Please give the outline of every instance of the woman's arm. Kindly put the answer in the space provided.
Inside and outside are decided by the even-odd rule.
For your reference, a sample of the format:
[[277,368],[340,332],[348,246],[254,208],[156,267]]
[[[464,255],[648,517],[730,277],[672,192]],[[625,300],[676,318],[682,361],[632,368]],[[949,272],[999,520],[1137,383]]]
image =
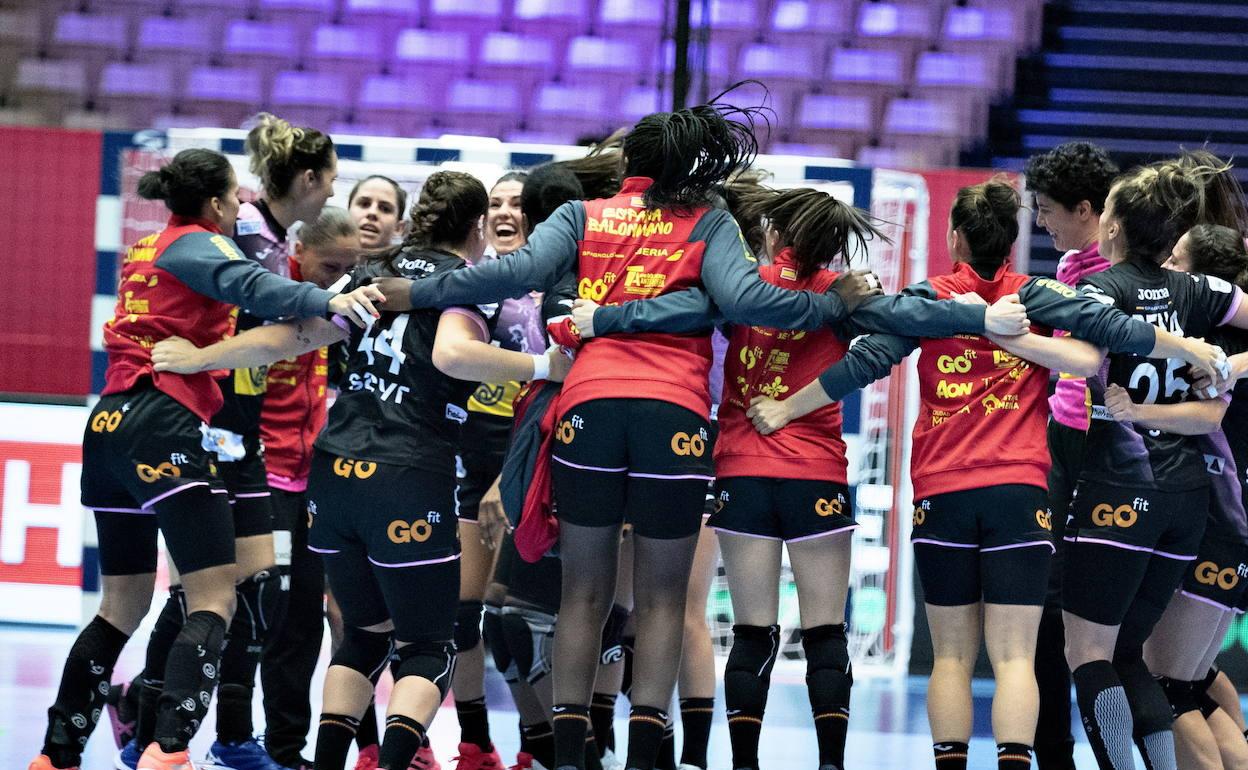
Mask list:
[[1105,392],[1105,406],[1116,421],[1133,423],[1140,427],[1181,435],[1204,435],[1219,430],[1228,405],[1228,399],[1224,397],[1171,404],[1134,404],[1127,390],[1118,385],[1110,385]]
[[1003,337],[989,334],[985,336],[1000,348],[1035,365],[1083,377],[1091,377],[1098,373],[1105,357],[1105,352],[1087,342],[1066,336],[1052,337],[1030,333],[1012,337]]
[[294,357],[315,349],[344,340],[348,335],[345,330],[324,319],[313,318],[297,321],[259,326],[203,348],[196,348],[191,342],[179,337],[171,337],[161,341],[154,346],[151,357],[155,370],[186,374],[215,369],[236,369],[267,365],[276,361]]
[[439,371],[453,378],[478,382],[503,382],[511,380],[531,380],[536,378],[562,382],[571,366],[571,360],[556,347],[544,354],[534,355],[506,350],[489,344],[488,331],[481,319],[470,311],[452,308],[442,312],[432,353],[432,362]]
[[778,400],[759,396],[752,399],[747,414],[758,432],[767,435],[783,428],[791,422],[804,416],[818,409],[836,403],[826,393],[818,380],[814,380],[786,399]]

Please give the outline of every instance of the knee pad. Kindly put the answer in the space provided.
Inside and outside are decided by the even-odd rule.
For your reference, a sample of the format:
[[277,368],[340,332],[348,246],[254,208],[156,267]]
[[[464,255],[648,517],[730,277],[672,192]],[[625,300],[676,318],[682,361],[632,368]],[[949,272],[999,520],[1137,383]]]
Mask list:
[[724,685],[730,708],[746,715],[761,715],[766,703],[771,673],[780,650],[780,629],[777,624],[765,627],[746,625],[733,625],[734,639],[724,672]]
[[556,619],[554,615],[525,607],[506,606],[502,612],[502,632],[519,678],[523,676],[531,685],[539,681],[552,670],[551,650]]
[[1204,678],[1192,684],[1192,693],[1202,714],[1206,719],[1221,707],[1209,694],[1209,690],[1219,673],[1219,668],[1214,664]]
[[454,669],[455,647],[452,642],[417,642],[398,648],[395,654],[391,669],[396,685],[402,678],[414,676],[428,680],[438,687],[441,698],[445,698],[449,690]]
[[1196,700],[1193,689],[1194,682],[1178,680],[1167,677],[1157,677],[1157,681],[1165,695],[1171,707],[1173,719],[1176,719],[1189,712],[1198,710],[1199,706]]
[[853,679],[844,624],[820,626],[801,630],[801,641],[807,661],[807,684],[812,706],[818,710],[822,708],[847,708]]
[[394,644],[391,632],[372,632],[348,625],[344,630],[343,642],[329,664],[343,666],[358,672],[375,684],[394,653]]
[[481,628],[484,605],[481,601],[460,601],[458,607],[454,626],[453,639],[457,652],[465,652],[474,648],[480,643],[482,636]]
[[483,638],[490,652],[497,671],[501,674],[506,682],[510,684],[517,681],[518,677],[512,657],[503,633],[502,624],[501,607],[497,605],[485,604],[482,626]]
[[247,578],[236,586],[237,607],[232,619],[230,632],[232,637],[241,636],[247,640],[249,648],[255,645],[257,653],[282,613],[289,588],[289,579],[283,579],[278,568],[262,570]]
[[624,657],[623,633],[630,614],[629,610],[617,604],[613,604],[603,629],[600,652],[600,664],[605,666],[622,661]]

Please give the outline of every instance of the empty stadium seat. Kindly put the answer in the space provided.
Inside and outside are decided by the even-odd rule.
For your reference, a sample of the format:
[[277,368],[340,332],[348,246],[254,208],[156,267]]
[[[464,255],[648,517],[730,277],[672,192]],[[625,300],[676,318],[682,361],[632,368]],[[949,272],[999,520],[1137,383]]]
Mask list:
[[432,29],[451,30],[477,35],[502,28],[504,21],[504,15],[509,9],[503,0],[429,0],[428,23]]
[[603,87],[585,84],[572,85],[548,84],[540,88],[535,97],[530,127],[537,130],[560,131],[579,134],[590,133],[600,133],[605,136],[628,121],[614,109],[609,109],[607,92]]
[[646,115],[659,111],[668,105],[660,104],[660,94],[657,89],[650,87],[639,87],[631,90],[625,95],[619,109],[620,116],[634,123]]
[[815,50],[806,45],[776,45],[759,43],[746,46],[742,50],[738,71],[741,77],[758,79],[770,86],[775,85],[795,85],[804,87],[809,84],[811,74],[820,71],[822,63]]
[[959,103],[965,121],[964,132],[968,135],[981,135],[986,131],[988,106],[998,92],[998,60],[993,56],[981,53],[939,52],[923,52],[918,58],[915,69],[915,84],[917,92],[929,98],[939,98]]
[[587,0],[515,0],[513,15],[514,25],[517,30],[527,33],[539,33],[552,38],[564,38],[587,32],[591,18]]
[[223,47],[227,62],[242,62],[261,69],[270,75],[278,70],[294,66],[300,57],[300,34],[298,28],[288,23],[240,20],[231,22],[226,29]]
[[875,131],[875,109],[871,99],[865,96],[810,95],[803,97],[798,111],[795,134],[803,143],[815,143],[834,142],[847,153],[852,153],[858,145],[870,138]]
[[343,0],[342,9],[344,20],[349,23],[363,22],[400,27],[416,25],[421,20],[419,0]]
[[665,13],[663,0],[599,0],[598,24],[603,34],[620,34],[657,35],[663,24]]
[[544,36],[496,32],[491,32],[484,37],[481,43],[477,72],[485,78],[508,78],[532,86],[536,81],[547,79],[556,71],[560,57],[557,53],[555,42]]
[[472,42],[468,33],[460,31],[427,30],[423,29],[406,29],[401,31],[395,44],[394,69],[397,73],[427,76],[443,76],[461,74],[469,70],[472,60]]
[[881,131],[882,143],[924,149],[932,163],[939,165],[954,165],[964,137],[964,119],[957,105],[937,100],[897,98],[890,101],[886,108]]
[[80,59],[87,62],[93,71],[97,71],[107,62],[123,58],[129,46],[128,35],[129,17],[119,14],[96,14],[66,13],[57,16],[52,38],[54,49],[58,56]]
[[866,47],[903,47],[912,54],[936,38],[938,33],[934,4],[878,2],[865,2],[859,8],[856,30],[857,44]]
[[296,25],[308,31],[317,25],[333,20],[336,10],[337,0],[259,0],[259,12],[262,18]]
[[178,95],[178,90],[173,67],[168,64],[137,64],[116,62],[106,65],[102,73],[96,100],[99,109],[114,116],[124,118],[128,128],[145,128],[152,113],[171,111]]
[[827,42],[829,38],[836,40],[848,37],[854,29],[851,0],[777,0],[771,15],[772,39],[778,42],[801,41],[815,43]]
[[42,27],[40,15],[37,11],[29,9],[0,9],[0,94],[7,94],[15,77],[18,63],[24,57],[36,54],[42,46]]
[[88,93],[88,69],[85,62],[77,60],[52,60],[32,58],[26,58],[19,61],[13,88],[18,107],[36,110],[55,120],[71,109],[79,108],[85,103]]
[[313,69],[342,74],[350,78],[350,88],[355,89],[363,78],[369,74],[380,72],[389,60],[388,52],[393,50],[393,45],[383,43],[382,31],[372,25],[343,25],[328,24],[319,26],[313,31],[307,59]]
[[341,73],[327,72],[282,71],[278,73],[272,84],[269,102],[277,113],[297,125],[306,125],[321,128],[332,122],[344,119],[350,111],[353,94],[347,76]]
[[415,135],[418,125],[423,126],[429,122],[430,115],[441,110],[443,106],[442,85],[424,78],[374,75],[366,78],[360,89],[353,118],[359,123],[375,123],[394,126],[402,133]]
[[141,20],[134,48],[135,61],[149,63],[169,63],[182,68],[196,64],[206,64],[220,48],[221,38],[221,26],[209,18],[202,16],[180,18],[161,16],[150,16]]
[[178,14],[192,15],[204,13],[213,14],[219,14],[221,18],[244,18],[252,15],[255,11],[257,0],[173,0],[173,8]]
[[900,94],[906,89],[910,81],[909,55],[900,51],[888,49],[839,48],[832,51],[823,90],[831,94],[866,96],[872,98],[873,112],[877,121],[886,99]]
[[189,73],[182,101],[190,110],[206,114],[217,114],[220,118],[219,124],[228,127],[240,126],[246,118],[255,113],[266,100],[263,77],[259,69],[244,67],[218,67],[204,66],[193,68]]
[[496,137],[516,128],[522,123],[525,105],[525,94],[515,82],[460,79],[450,83],[447,93],[446,107],[440,125],[453,132]]
[[[699,43],[691,43],[689,53],[690,68],[697,69],[696,63],[700,61],[705,49],[706,75],[712,82],[730,79],[735,75],[735,64],[732,60],[733,49],[725,43],[713,41],[706,47]],[[657,59],[657,67],[659,71],[669,73],[673,71],[675,59],[675,46],[673,41],[665,40]]]
[[691,20],[695,28],[700,27],[703,19],[709,17],[709,24],[714,39],[731,44],[739,44],[752,41],[758,38],[762,26],[759,22],[759,10],[755,0],[692,0]]
[[637,75],[637,82],[643,81],[646,76],[643,64],[649,60],[649,50],[643,47],[642,43],[633,40],[583,36],[577,36],[568,43],[567,57],[564,71],[570,75],[580,75],[597,73],[627,76],[631,74]]

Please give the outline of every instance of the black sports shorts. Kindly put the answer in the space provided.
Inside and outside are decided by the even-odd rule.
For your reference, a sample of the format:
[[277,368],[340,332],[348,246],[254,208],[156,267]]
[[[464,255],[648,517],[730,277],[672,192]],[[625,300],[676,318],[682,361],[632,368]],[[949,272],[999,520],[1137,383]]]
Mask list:
[[481,499],[500,474],[510,438],[510,433],[513,422],[510,418],[470,411],[461,433],[457,475],[457,511],[459,520],[477,522]]
[[323,555],[328,581],[348,625],[365,628],[392,619],[397,639],[405,642],[450,640],[458,604],[459,544],[454,505],[455,479],[450,475],[417,468],[339,457],[317,449],[312,460],[307,495],[312,521],[308,549]]
[[1047,587],[1049,564],[1053,552],[1046,489],[1033,485],[1009,484],[935,495],[916,500],[913,516],[912,542],[915,550],[915,561],[927,603],[944,606],[960,606],[981,601],[994,604],[1043,605]]
[[218,456],[216,463],[222,481],[228,493],[234,517],[235,537],[240,538],[270,534],[273,530],[273,509],[270,489],[268,485],[263,444],[258,432],[241,436],[246,453],[242,459],[229,461]]
[[596,527],[631,524],[638,536],[674,540],[696,534],[702,522],[707,484],[713,477],[712,459],[713,449],[708,417],[664,400],[611,398],[588,401],[564,412],[557,422],[552,465],[552,484],[559,519],[579,526]]
[[234,562],[233,525],[226,494],[211,455],[203,448],[202,421],[182,405],[145,381],[128,392],[103,396],[93,409],[84,432],[81,502],[96,513],[102,575],[143,574],[156,571],[156,534],[163,530],[171,558],[183,574]]
[[832,481],[754,477],[719,477],[715,483],[715,510],[708,523],[711,528],[725,532],[788,542],[797,542],[850,530],[856,527],[848,486]]
[[506,594],[550,614],[557,614],[561,601],[561,561],[559,557],[547,554],[536,562],[530,563],[519,556],[511,532],[504,536],[495,568],[495,581],[508,587]]

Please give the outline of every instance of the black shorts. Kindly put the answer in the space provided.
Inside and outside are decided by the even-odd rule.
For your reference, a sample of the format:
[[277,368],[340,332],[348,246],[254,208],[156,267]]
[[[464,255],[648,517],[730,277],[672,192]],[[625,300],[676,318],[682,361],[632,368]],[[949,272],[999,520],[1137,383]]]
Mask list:
[[829,481],[752,477],[720,478],[715,481],[716,508],[708,523],[711,528],[730,533],[790,542],[796,542],[850,530],[856,527],[847,485]]
[[498,477],[501,472],[509,441],[513,421],[509,418],[470,411],[462,431],[457,466],[457,512],[460,520],[476,522],[482,497]]
[[546,555],[536,562],[530,563],[519,556],[512,536],[509,532],[503,539],[495,568],[495,581],[507,587],[507,596],[515,598],[550,614],[557,614],[561,601],[561,560],[556,556]]
[[1180,591],[1191,598],[1226,610],[1237,611],[1242,609],[1248,589],[1248,546],[1236,535],[1216,526],[1211,516],[1199,546],[1197,558],[1188,564]]
[[1049,564],[1053,550],[1046,490],[1033,485],[1010,484],[929,496],[915,502],[912,537],[916,564],[927,603],[944,606],[960,606],[981,601],[994,604],[1043,605],[1047,588]]
[[1075,487],[1083,461],[1086,432],[1066,425],[1050,417],[1047,428],[1047,440],[1051,463],[1048,479],[1048,508],[1051,513],[1052,534],[1055,551],[1050,572],[1049,590],[1046,602],[1046,607],[1061,608],[1061,562],[1065,545],[1063,540],[1065,525]]
[[[1106,625],[1122,625],[1131,608],[1142,600],[1163,607],[1180,584],[1189,564],[1197,555],[1206,525],[1209,493],[1207,488],[1180,492],[1121,487],[1081,479],[1077,487],[1066,528],[1063,588],[1063,609],[1090,621]],[[1154,607],[1144,614],[1152,616]]]
[[263,445],[258,432],[241,436],[246,455],[239,460],[228,460],[220,456],[215,460],[221,480],[227,490],[234,517],[235,537],[240,538],[270,534],[273,530],[273,512],[270,489],[268,485]]
[[84,433],[81,499],[83,506],[94,510],[98,532],[102,575],[125,575],[155,572],[157,556],[156,534],[163,530],[170,555],[178,569],[185,574],[234,562],[233,525],[226,494],[210,454],[203,449],[200,419],[169,396],[148,385],[100,398],[92,412]]
[[324,555],[327,578],[347,624],[366,628],[390,619],[394,621],[396,638],[404,642],[450,640],[459,598],[459,544],[454,505],[454,477],[421,469],[339,457],[319,450],[314,455],[309,478],[308,505],[312,518],[308,549]]
[[666,401],[639,399],[595,399],[565,411],[556,424],[552,471],[553,492],[559,519],[579,526],[598,527],[631,524],[638,536],[672,540],[696,534],[701,526],[707,483],[713,478],[711,429],[707,417]]

